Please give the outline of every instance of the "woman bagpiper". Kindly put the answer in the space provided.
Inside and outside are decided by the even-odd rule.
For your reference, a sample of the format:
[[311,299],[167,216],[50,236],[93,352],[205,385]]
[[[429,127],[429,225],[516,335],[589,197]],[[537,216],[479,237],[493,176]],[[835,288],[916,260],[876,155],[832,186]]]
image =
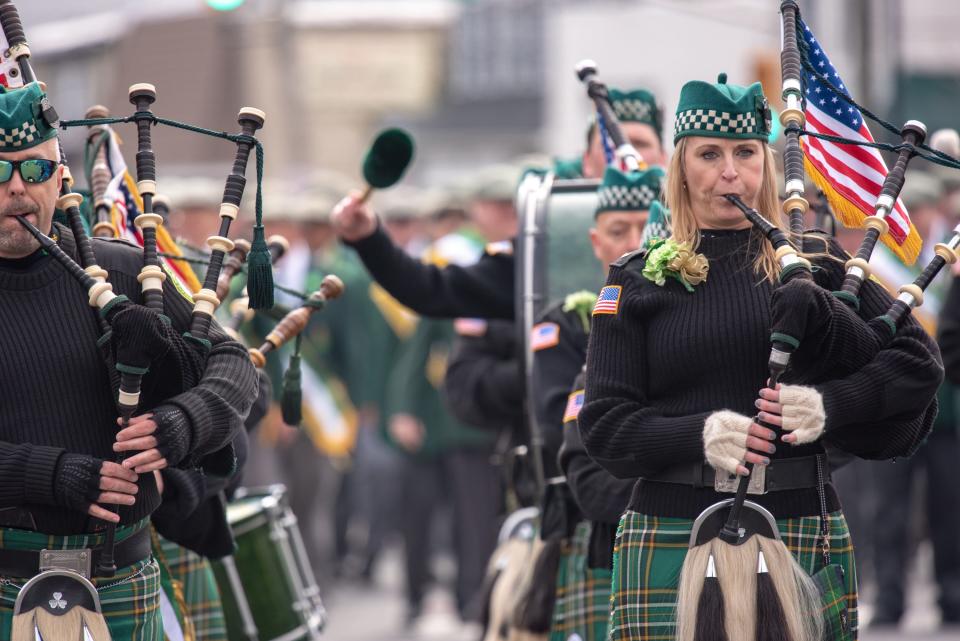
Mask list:
[[[857,631],[857,596],[852,544],[824,455],[824,444],[839,439],[849,450],[900,424],[931,420],[937,408],[933,399],[943,374],[936,345],[913,319],[903,324],[893,340],[858,371],[833,380],[806,381],[801,371],[788,370],[778,391],[764,389],[770,352],[771,300],[779,269],[773,247],[724,196],[732,193],[778,225],[780,220],[773,155],[766,142],[770,132],[769,111],[759,82],[747,87],[728,84],[723,73],[715,84],[693,80],[683,87],[675,121],[675,151],[668,174],[665,198],[672,212],[672,238],[646,251],[625,255],[613,265],[594,312],[587,362],[586,400],[578,422],[588,454],[618,477],[640,477],[617,531],[610,630],[611,640],[673,640],[677,634],[678,584],[695,519],[708,507],[731,497],[738,481],[730,475],[748,475],[745,463],[752,463],[762,491],[747,498],[773,514],[782,542],[805,573],[813,576],[830,562],[843,568],[837,596],[823,599],[828,639],[854,639]],[[846,256],[832,241],[810,232],[803,238],[803,255],[813,263],[815,283],[828,292],[840,289]],[[892,299],[875,283],[864,283],[857,315],[868,320],[886,312]],[[730,610],[739,601],[753,602],[756,593],[728,594],[731,585],[721,577],[727,611],[726,637],[733,641],[754,638],[754,631],[732,627]],[[853,341],[870,329],[854,317],[833,324]]]

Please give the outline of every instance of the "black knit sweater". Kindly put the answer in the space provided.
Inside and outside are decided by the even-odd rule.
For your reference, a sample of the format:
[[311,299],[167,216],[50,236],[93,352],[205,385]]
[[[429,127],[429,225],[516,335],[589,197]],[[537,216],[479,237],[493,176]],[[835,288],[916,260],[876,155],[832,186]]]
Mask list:
[[[103,525],[76,510],[65,509],[58,484],[58,463],[66,451],[112,461],[112,446],[117,429],[115,395],[104,359],[96,344],[101,332],[83,289],[54,259],[39,253],[30,258],[0,269],[0,323],[4,356],[0,361],[0,379],[3,383],[3,406],[0,415],[0,511],[7,507],[29,510],[38,531],[53,534],[72,534],[90,531]],[[256,395],[256,375],[245,349],[214,326],[210,336],[213,346],[208,355],[205,372],[197,386],[170,398],[150,398],[148,391],[166,387],[157,383],[165,377],[179,378],[181,372],[163,371],[172,361],[151,368],[144,380],[144,408],[156,408],[158,404],[182,411],[189,424],[189,456],[185,464],[222,449],[239,429]],[[141,290],[136,278],[142,264],[142,251],[123,241],[93,241],[99,264],[107,270],[115,292],[139,302]],[[135,505],[120,509],[121,524],[130,524],[150,514],[160,502],[152,473],[140,475]],[[168,281],[164,284],[165,310],[178,333],[189,328],[192,306]],[[69,255],[76,254],[71,232],[58,225],[59,243]]]
[[[709,278],[691,293],[669,277],[662,288],[642,275],[643,255],[617,261],[610,270],[608,284],[623,287],[617,314],[594,315],[588,352],[586,398],[579,425],[586,449],[594,459],[619,477],[650,477],[672,465],[704,461],[702,433],[706,417],[723,408],[752,417],[756,412],[754,402],[768,375],[771,284],[756,274],[751,266],[762,239],[754,229],[729,232],[704,231],[698,251],[710,260]],[[823,441],[842,435],[846,444],[871,440],[880,426],[915,421],[936,411],[934,397],[942,377],[938,348],[912,317],[904,322],[895,339],[858,372],[834,380],[806,381],[803,372],[792,370],[782,381],[812,383],[823,395],[827,421]],[[692,518],[709,505],[725,497],[710,489],[640,480],[635,487],[630,509],[660,516]],[[755,498],[779,518],[820,513],[815,489],[771,493]],[[862,289],[859,315],[866,320],[886,312],[892,299],[876,284],[867,282]],[[827,290],[839,290],[843,275],[842,263],[825,258],[816,262],[816,281]],[[799,446],[778,443],[775,458],[807,456],[823,451],[821,442]],[[840,507],[835,494],[828,485],[828,510]],[[865,324],[847,324],[844,331],[869,332]],[[840,248],[831,244],[831,253],[842,255]]]
[[391,241],[380,225],[369,237],[347,245],[354,248],[372,277],[397,300],[414,311],[424,316],[446,318],[466,317],[514,319],[514,254],[510,251],[485,252],[476,263],[466,266],[451,264],[443,267],[427,264],[412,257]]

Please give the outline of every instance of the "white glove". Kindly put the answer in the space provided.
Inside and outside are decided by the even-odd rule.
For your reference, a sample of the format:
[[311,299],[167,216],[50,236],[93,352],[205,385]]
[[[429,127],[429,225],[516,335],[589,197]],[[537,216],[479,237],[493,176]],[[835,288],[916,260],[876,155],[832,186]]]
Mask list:
[[750,426],[753,422],[752,418],[743,415],[729,410],[721,410],[708,416],[705,422],[703,435],[705,456],[708,463],[716,469],[720,469],[733,474],[738,474],[738,469],[746,459],[747,451],[746,443]]
[[795,437],[794,445],[813,442],[820,438],[825,428],[825,413],[822,396],[815,388],[796,385],[782,385],[780,389],[780,404],[782,408],[782,427],[784,431],[791,432]]

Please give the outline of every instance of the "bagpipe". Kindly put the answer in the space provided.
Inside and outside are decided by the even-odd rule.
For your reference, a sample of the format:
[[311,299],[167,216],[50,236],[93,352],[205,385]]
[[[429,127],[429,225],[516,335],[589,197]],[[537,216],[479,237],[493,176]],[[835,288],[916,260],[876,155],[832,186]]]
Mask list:
[[[210,551],[210,566],[220,592],[228,638],[320,638],[326,619],[326,612],[295,515],[290,507],[287,489],[281,484],[264,488],[238,488],[234,494],[229,491],[233,481],[228,481],[226,490],[204,501],[191,514],[182,516],[187,524],[212,518],[222,519],[234,536],[235,550],[216,553]],[[300,384],[300,338],[312,315],[343,292],[343,284],[337,276],[328,273],[318,290],[309,295],[276,285],[280,290],[303,299],[303,304],[286,312],[270,331],[260,347],[247,349],[256,368],[264,368],[267,356],[294,340],[295,348],[285,373],[281,405],[285,422],[292,427],[300,426],[302,396]],[[229,255],[218,280],[217,295],[222,300],[235,291],[223,329],[237,341],[244,342],[241,332],[256,312],[249,307],[246,287],[238,287],[250,243],[240,238]],[[267,239],[272,264],[276,264],[289,250],[289,243],[283,236],[275,235]],[[279,305],[264,313],[271,319],[285,310]],[[208,255],[193,261],[206,265],[211,261]],[[255,426],[248,420],[247,429],[252,430]]]
[[[869,261],[877,242],[890,233],[888,219],[896,209],[909,162],[917,155],[949,167],[960,168],[956,159],[923,145],[927,130],[921,122],[910,120],[899,130],[873,116],[816,70],[807,57],[796,0],[785,0],[780,4],[783,32],[781,60],[785,108],[780,117],[785,129],[784,169],[786,198],[782,208],[789,218],[789,234],[734,196],[726,196],[772,244],[781,270],[771,305],[771,349],[768,361],[770,389],[775,389],[784,374],[794,370],[807,381],[849,375],[868,363],[893,340],[909,313],[923,303],[923,292],[945,265],[956,262],[960,243],[960,224],[947,242],[935,245],[935,256],[914,281],[903,285],[885,313],[866,319],[859,316],[861,286],[870,276]],[[823,455],[817,455],[817,475],[821,508],[818,547],[823,557],[823,569],[811,578],[781,542],[775,516],[758,504],[747,500],[747,492],[763,485],[762,468],[746,463],[749,473],[734,483],[735,495],[704,510],[695,521],[681,579],[678,608],[678,640],[707,641],[739,637],[765,640],[807,641],[821,638],[826,624],[821,614],[823,576],[838,572],[839,565],[831,565],[829,520],[823,488],[830,475]],[[805,156],[800,136],[811,136],[837,143],[875,147],[897,152],[897,161],[884,177],[871,215],[861,215],[865,234],[856,255],[846,261],[841,288],[831,292],[817,285],[804,253],[830,253],[827,241],[804,231],[804,218],[809,206],[804,194]],[[897,146],[846,139],[805,128],[804,69],[838,97],[901,136]],[[876,449],[855,452],[865,458],[887,459],[911,454],[922,443],[931,426],[920,419],[899,424],[897,432],[878,432]],[[836,192],[822,185],[834,210],[850,207],[836,200]],[[756,597],[744,596],[744,586],[753,586]],[[757,416],[754,420],[782,435],[781,429],[761,422]],[[822,241],[820,248],[807,247]]]
[[646,168],[646,164],[640,154],[633,146],[626,136],[610,102],[607,86],[600,80],[597,74],[597,64],[591,60],[584,60],[576,65],[576,75],[587,89],[587,95],[593,102],[596,109],[601,138],[606,146],[606,140],[608,136],[613,148],[609,150],[608,161],[615,159],[629,172]]
[[[257,223],[250,257],[253,306],[272,306],[272,277],[268,255],[265,270],[263,256],[267,254],[261,218],[262,147],[253,135],[264,123],[264,114],[258,110],[244,107],[239,116],[241,132],[235,136],[160,119],[149,110],[157,95],[151,84],[137,84],[130,88],[130,99],[137,112],[127,118],[109,118],[99,109],[86,114],[94,117],[83,121],[61,121],[44,96],[40,115],[51,127],[104,126],[118,122],[135,122],[138,130],[137,167],[137,188],[143,204],[134,224],[143,240],[143,265],[139,275],[144,303],[143,307],[114,292],[106,270],[99,266],[80,207],[84,197],[71,191],[73,182],[61,153],[64,170],[63,190],[56,207],[63,212],[76,243],[77,261],[66,254],[54,240],[19,216],[18,220],[38,242],[86,291],[90,305],[96,309],[113,380],[117,388],[117,410],[124,427],[140,406],[142,384],[160,341],[182,341],[197,356],[190,362],[198,379],[203,367],[203,356],[210,345],[208,337],[212,315],[219,302],[215,289],[225,255],[234,245],[227,237],[243,196],[247,163],[252,150],[256,149],[258,174]],[[156,190],[156,161],[152,146],[152,127],[159,122],[227,139],[238,145],[232,170],[227,179],[220,211],[220,232],[207,241],[213,251],[203,290],[197,293],[189,333],[177,337],[164,313],[163,288],[167,275],[159,263],[156,236],[163,217],[153,209]],[[14,612],[14,639],[55,638],[109,638],[91,576],[110,577],[116,572],[114,557],[115,523],[107,524],[102,548],[63,552],[20,590]],[[25,86],[37,81],[30,62],[30,51],[16,7],[9,1],[0,3],[0,24]],[[98,161],[92,182],[97,220],[93,233],[98,236],[116,236],[106,216],[109,205],[103,198],[105,188],[103,163]],[[50,600],[50,594],[67,596],[62,603]]]
[[[861,107],[810,64],[796,0],[786,0],[780,5],[783,31],[781,59],[785,108],[780,117],[785,128],[784,175],[787,196],[782,206],[789,219],[789,236],[735,196],[727,197],[773,245],[781,270],[771,305],[771,349],[768,361],[770,389],[775,389],[783,374],[795,368],[805,380],[842,376],[859,370],[890,344],[910,312],[923,303],[923,293],[944,266],[956,262],[960,238],[960,225],[948,241],[935,245],[935,256],[913,282],[902,285],[888,310],[872,319],[859,317],[861,288],[870,275],[870,258],[879,239],[891,243],[889,218],[900,209],[898,200],[910,161],[917,155],[949,167],[960,168],[956,159],[923,145],[927,128],[913,119],[898,130]],[[819,577],[809,577],[781,542],[775,518],[768,510],[746,499],[749,487],[764,483],[753,464],[745,465],[752,473],[737,480],[735,495],[706,509],[695,521],[681,579],[677,639],[702,641],[734,638],[738,633],[760,640],[804,641],[822,638],[823,626]],[[805,156],[800,136],[810,136],[834,143],[876,147],[897,153],[897,161],[884,177],[871,215],[861,216],[865,234],[857,253],[846,261],[840,290],[829,292],[815,283],[807,260],[798,254],[815,251],[816,234],[804,234],[804,217],[809,205],[804,195]],[[895,146],[861,140],[849,140],[805,128],[804,70],[843,101],[899,134],[902,142]],[[899,424],[897,433],[880,433],[874,450],[856,452],[866,458],[886,459],[912,454],[925,438],[931,425],[920,419]],[[825,574],[838,571],[831,565],[829,521],[822,489],[830,473],[822,456],[817,456],[817,476],[821,507],[819,539]],[[848,205],[836,201],[836,191],[818,181],[834,209],[850,211]],[[754,586],[756,597],[744,596],[744,586]],[[827,241],[823,238],[819,253],[830,253]]]

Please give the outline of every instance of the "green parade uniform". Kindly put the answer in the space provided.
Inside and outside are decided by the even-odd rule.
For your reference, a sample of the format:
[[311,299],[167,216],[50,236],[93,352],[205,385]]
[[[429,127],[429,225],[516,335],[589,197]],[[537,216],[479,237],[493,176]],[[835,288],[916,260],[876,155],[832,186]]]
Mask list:
[[[387,435],[404,457],[404,508],[402,524],[406,549],[407,597],[411,618],[418,613],[429,577],[429,536],[434,508],[444,492],[449,495],[454,517],[454,546],[457,560],[456,601],[461,616],[469,619],[472,602],[481,586],[488,558],[495,548],[500,499],[496,470],[491,463],[495,434],[468,426],[453,418],[445,406],[440,390],[443,383],[454,333],[453,322],[444,320],[420,319],[411,338],[403,344],[391,374],[387,408],[390,415],[403,414],[416,418],[423,427],[422,441],[415,450],[406,449]],[[439,263],[452,259],[467,260],[469,241],[459,234],[451,234],[435,242],[424,258]]]
[[364,548],[358,551],[363,565],[361,571],[366,577],[370,574],[381,549],[384,534],[392,517],[390,505],[394,503],[392,478],[396,464],[390,451],[384,455],[381,435],[386,428],[385,404],[391,367],[403,342],[411,336],[416,327],[415,316],[377,285],[364,270],[355,252],[347,247],[335,247],[323,260],[331,272],[341,277],[345,286],[343,296],[324,312],[325,318],[317,336],[328,333],[330,368],[345,386],[351,403],[357,412],[356,446],[342,474],[335,507],[335,553],[338,563],[344,563],[352,551],[347,534],[350,523],[358,517],[366,523],[369,533]]
[[[614,558],[610,639],[671,639],[676,631],[677,586],[696,516],[730,495],[714,490],[715,471],[705,461],[704,424],[713,413],[725,408],[746,417],[755,415],[757,392],[769,375],[771,297],[775,286],[752,268],[764,240],[756,229],[701,230],[694,250],[709,260],[709,278],[695,283],[665,274],[668,243],[615,261],[594,312],[587,358],[586,399],[578,421],[586,452],[613,474],[621,478],[640,477],[618,529]],[[812,384],[823,399],[826,421],[822,439],[797,445],[779,443],[766,476],[765,494],[749,497],[774,515],[783,543],[806,573],[831,577],[839,564],[844,570],[843,581],[822,597],[826,624],[835,639],[855,638],[857,594],[852,544],[834,488],[823,473],[824,440],[866,451],[882,431],[895,435],[907,422],[931,420],[936,411],[935,393],[942,376],[935,345],[914,319],[908,318],[896,333],[897,338],[851,376],[810,380],[796,357],[782,382]],[[684,86],[677,111],[675,141],[685,136],[706,136],[765,141],[769,133],[766,102],[758,82],[750,88],[727,85],[723,76],[718,84],[691,82]],[[858,316],[867,321],[887,311],[892,298],[868,280],[862,286]],[[843,261],[813,256],[815,283],[828,292],[838,290],[844,277]],[[802,465],[806,475],[782,489],[771,483],[786,478],[779,469]],[[842,341],[873,337],[866,324],[848,323]],[[831,559],[829,568],[821,550],[821,526],[826,527]],[[822,251],[823,242],[813,238],[803,246],[807,252]],[[830,253],[843,256],[835,244],[829,244]]]

